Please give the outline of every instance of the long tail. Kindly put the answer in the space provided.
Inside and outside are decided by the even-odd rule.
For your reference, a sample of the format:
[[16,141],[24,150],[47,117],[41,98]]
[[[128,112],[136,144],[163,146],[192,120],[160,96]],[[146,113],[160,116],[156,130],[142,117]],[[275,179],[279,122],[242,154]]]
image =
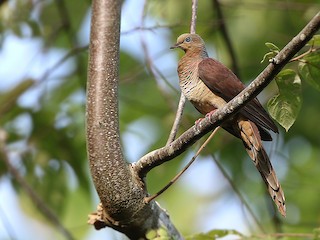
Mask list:
[[277,206],[279,211],[282,216],[286,216],[285,198],[283,191],[272,166],[268,156],[263,147],[258,129],[256,125],[250,121],[246,120],[239,120],[238,124],[240,131],[242,140],[246,148],[247,153],[248,153],[262,177],[267,186],[270,195],[273,200]]

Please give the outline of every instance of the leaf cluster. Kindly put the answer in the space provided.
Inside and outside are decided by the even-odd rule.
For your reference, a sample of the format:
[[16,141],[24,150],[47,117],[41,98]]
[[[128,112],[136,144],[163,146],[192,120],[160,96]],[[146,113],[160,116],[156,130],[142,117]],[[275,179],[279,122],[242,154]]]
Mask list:
[[[320,57],[319,53],[320,47],[319,43],[320,35],[315,35],[309,42],[307,45],[308,49],[303,53],[293,58],[292,62],[298,62],[295,66],[290,65],[289,67],[281,71],[276,77],[276,81],[279,91],[280,92],[268,101],[268,109],[272,117],[282,126],[288,131],[295,121],[300,111],[302,104],[302,81],[318,91],[320,90],[319,80],[320,74]],[[262,62],[269,58],[270,62],[279,52],[279,48],[271,43],[266,43],[266,45],[270,51],[264,55]]]

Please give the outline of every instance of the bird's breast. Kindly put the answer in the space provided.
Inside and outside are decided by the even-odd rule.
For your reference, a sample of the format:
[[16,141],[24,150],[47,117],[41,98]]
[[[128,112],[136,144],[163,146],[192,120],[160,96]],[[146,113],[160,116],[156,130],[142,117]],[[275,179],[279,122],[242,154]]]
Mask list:
[[202,81],[198,76],[198,62],[194,63],[186,64],[179,64],[178,69],[178,73],[180,81],[180,86],[181,90],[188,100],[196,107],[198,111],[204,114],[208,113],[215,109],[219,108],[226,104],[225,100],[213,93]]

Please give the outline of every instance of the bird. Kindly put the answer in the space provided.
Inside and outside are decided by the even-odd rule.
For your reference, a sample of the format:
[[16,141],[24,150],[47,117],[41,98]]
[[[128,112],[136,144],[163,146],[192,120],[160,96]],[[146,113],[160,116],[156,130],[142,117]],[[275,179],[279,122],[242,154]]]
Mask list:
[[[181,91],[185,96],[201,114],[206,115],[213,114],[213,112],[222,107],[240,93],[246,87],[239,78],[228,68],[220,62],[214,59],[209,57],[203,39],[197,34],[184,33],[178,37],[176,42],[170,49],[181,48],[185,53],[179,61],[177,69]],[[268,156],[263,146],[262,141],[273,141],[269,131],[278,132],[278,128],[256,97],[243,107],[231,118],[222,123],[221,127],[236,137],[241,139],[248,154],[259,172],[267,187],[268,191],[278,210],[282,216],[286,216],[285,196]]]

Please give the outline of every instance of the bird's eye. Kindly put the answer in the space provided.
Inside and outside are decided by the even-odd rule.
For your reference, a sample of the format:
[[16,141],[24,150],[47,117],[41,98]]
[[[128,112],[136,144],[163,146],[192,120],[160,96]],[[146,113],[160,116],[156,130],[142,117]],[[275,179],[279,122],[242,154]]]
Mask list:
[[185,38],[185,42],[189,43],[190,41],[191,43],[191,39],[192,38],[189,37]]

